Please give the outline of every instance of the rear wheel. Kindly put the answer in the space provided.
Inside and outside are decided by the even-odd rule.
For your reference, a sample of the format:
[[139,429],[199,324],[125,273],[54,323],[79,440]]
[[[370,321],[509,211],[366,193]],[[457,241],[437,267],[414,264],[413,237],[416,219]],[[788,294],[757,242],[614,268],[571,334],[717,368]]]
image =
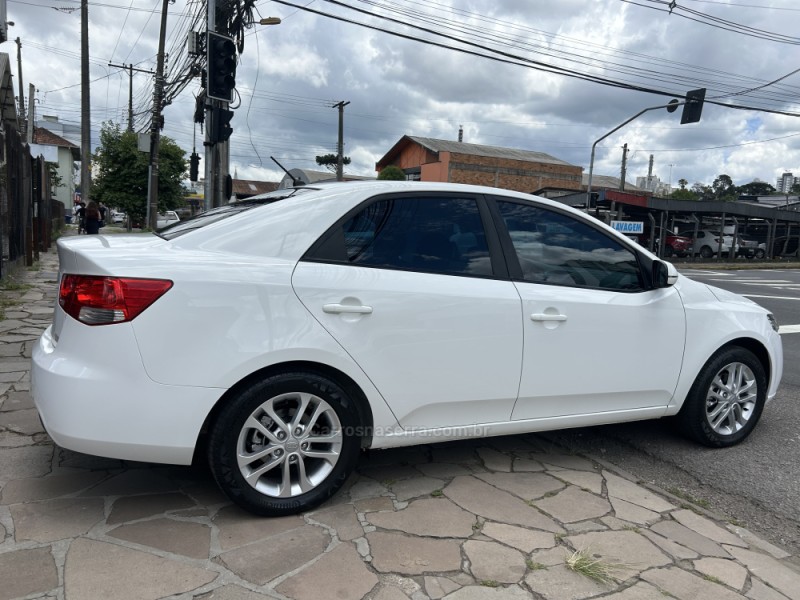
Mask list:
[[766,376],[762,364],[751,352],[742,348],[732,347],[719,351],[706,363],[694,383],[678,416],[683,431],[697,442],[710,447],[724,447],[739,443],[751,433],[762,413],[766,397]]
[[706,258],[711,258],[714,254],[713,250],[708,246],[705,246],[701,247],[700,252],[701,257]]
[[232,501],[252,513],[267,516],[283,516],[311,509],[330,498],[344,483],[355,467],[360,451],[359,423],[356,407],[346,393],[334,382],[314,373],[297,372],[277,375],[255,382],[228,402],[213,425],[209,441],[209,462],[216,481]]

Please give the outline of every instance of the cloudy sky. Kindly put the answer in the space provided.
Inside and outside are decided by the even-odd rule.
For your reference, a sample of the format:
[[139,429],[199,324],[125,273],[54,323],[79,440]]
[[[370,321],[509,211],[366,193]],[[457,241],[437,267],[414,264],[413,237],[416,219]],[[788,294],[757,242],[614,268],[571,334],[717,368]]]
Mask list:
[[[677,187],[678,179],[709,184],[722,172],[741,185],[757,178],[773,184],[784,170],[800,174],[800,7],[795,0],[676,0],[670,13],[670,0],[258,0],[252,17],[281,17],[281,25],[247,28],[237,74],[237,99],[231,142],[231,169],[239,178],[277,181],[283,175],[269,158],[273,155],[287,167],[317,169],[315,155],[335,152],[339,118],[335,103],[345,100],[345,154],[352,159],[348,173],[373,176],[375,164],[404,134],[455,140],[462,125],[466,142],[544,152],[588,170],[592,143],[643,109],[664,104],[695,88],[708,88],[701,123],[680,125],[680,111],[651,110],[598,144],[594,173],[619,175],[623,144],[628,143],[628,182],[647,174],[649,156],[654,155],[654,174]],[[7,0],[8,38],[0,50],[9,54],[16,77],[16,36],[22,40],[23,83],[37,86],[36,111],[76,125],[80,120],[80,13],[78,0]],[[127,122],[129,74],[107,64],[133,64],[137,69],[155,70],[162,0],[89,0],[92,128],[95,141],[103,121]],[[202,134],[192,121],[199,79],[190,77],[185,41],[189,30],[205,30],[205,1],[175,0],[168,8],[167,44],[170,88],[176,97],[165,112],[164,134],[174,138],[188,154],[195,145],[202,156]],[[152,95],[152,76],[136,72],[132,80],[136,129],[147,128]]]

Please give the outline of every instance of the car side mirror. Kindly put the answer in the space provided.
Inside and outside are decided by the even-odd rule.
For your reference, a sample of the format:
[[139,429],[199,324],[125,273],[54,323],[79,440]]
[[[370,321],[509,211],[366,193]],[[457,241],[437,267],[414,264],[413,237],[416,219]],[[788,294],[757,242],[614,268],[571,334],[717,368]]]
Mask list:
[[663,288],[672,286],[677,282],[678,272],[673,264],[659,260],[653,261],[652,275],[654,288]]

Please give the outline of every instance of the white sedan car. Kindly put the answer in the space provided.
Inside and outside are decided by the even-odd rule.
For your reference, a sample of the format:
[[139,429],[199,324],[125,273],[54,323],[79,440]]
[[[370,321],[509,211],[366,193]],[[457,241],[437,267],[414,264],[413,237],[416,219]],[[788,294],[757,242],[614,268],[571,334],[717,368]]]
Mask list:
[[180,222],[180,218],[176,211],[167,211],[165,212],[161,212],[157,214],[157,229],[161,229],[175,223]]
[[550,200],[495,188],[413,182],[356,182],[294,189],[208,211],[158,234],[59,238],[60,292],[52,323],[33,352],[32,391],[44,425],[56,444],[80,452],[129,460],[189,464],[195,455],[206,457],[219,484],[233,501],[256,514],[279,516],[306,510],[330,498],[353,471],[361,450],[674,416],[688,435],[706,446],[721,447],[739,443],[752,432],[767,401],[775,397],[782,374],[782,346],[773,315],[748,299],[686,278],[638,245],[587,215]]

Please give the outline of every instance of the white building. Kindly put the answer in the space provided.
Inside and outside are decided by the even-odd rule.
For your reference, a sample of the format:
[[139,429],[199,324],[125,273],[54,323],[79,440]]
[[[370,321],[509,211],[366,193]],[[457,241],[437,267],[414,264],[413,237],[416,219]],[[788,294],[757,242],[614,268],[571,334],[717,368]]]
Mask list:
[[794,177],[792,172],[786,172],[781,175],[777,180],[776,187],[777,192],[785,193],[789,192],[794,184],[800,183],[800,177]]

